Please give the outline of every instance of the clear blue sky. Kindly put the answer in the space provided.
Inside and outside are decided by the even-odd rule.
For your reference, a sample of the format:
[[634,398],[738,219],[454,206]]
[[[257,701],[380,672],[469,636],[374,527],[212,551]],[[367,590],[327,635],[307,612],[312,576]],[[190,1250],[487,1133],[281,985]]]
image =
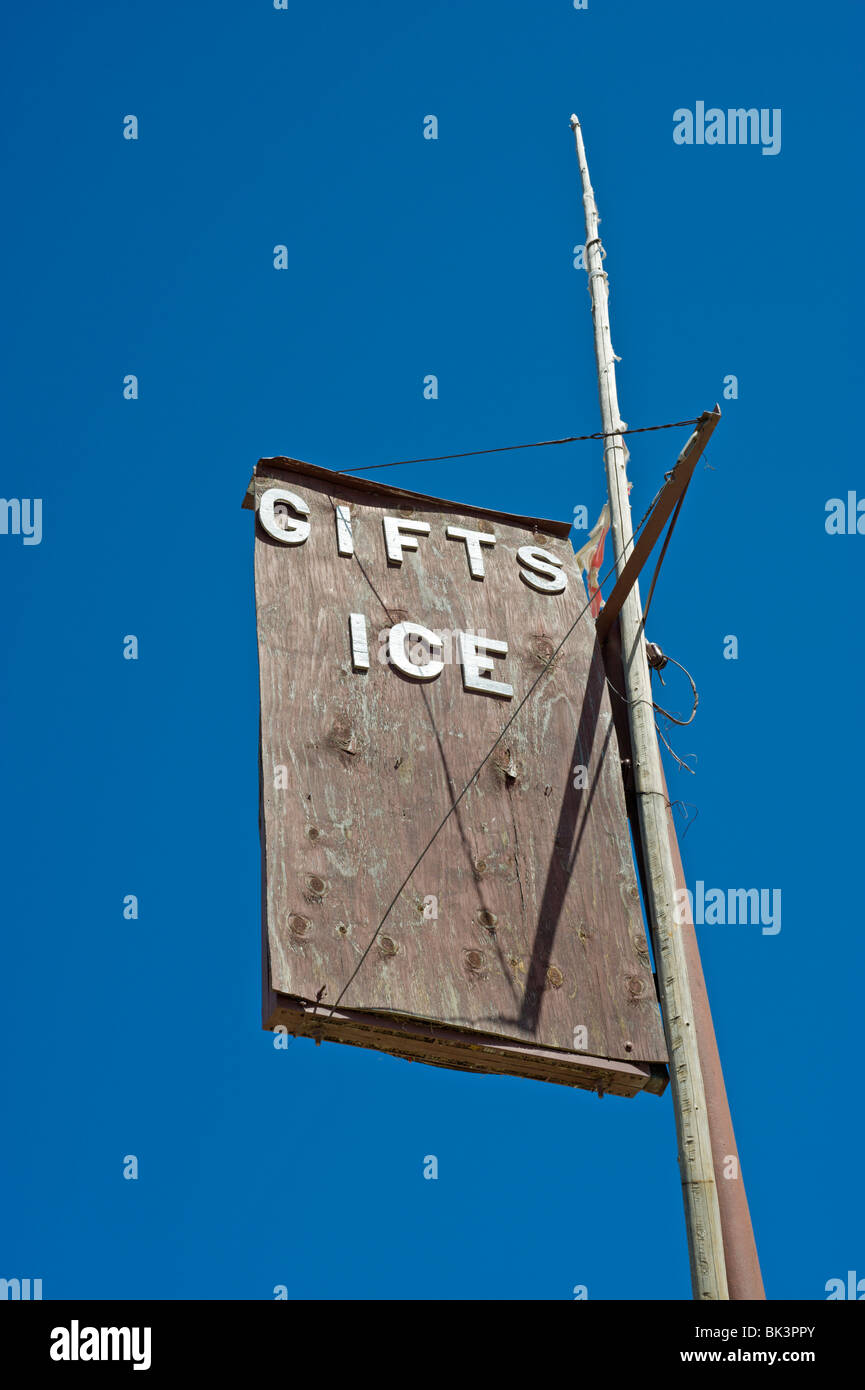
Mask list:
[[[673,794],[700,808],[682,844],[687,876],[711,886],[782,889],[782,931],[704,925],[699,937],[769,1296],[823,1299],[826,1280],[864,1267],[858,1094],[863,912],[859,743],[863,537],[826,535],[826,500],[865,486],[854,420],[861,376],[861,10],[837,0],[690,7],[664,2],[464,0],[273,6],[271,1],[45,4],[5,9],[2,102],[4,363],[2,495],[43,500],[42,544],[0,534],[3,605],[3,1106],[1,1275],[43,1278],[44,1297],[271,1298],[278,1283],[294,1297],[541,1298],[688,1298],[689,1280],[670,1096],[628,1102],[515,1079],[476,1078],[301,1039],[283,1053],[259,1027],[258,697],[250,514],[239,507],[255,459],[282,452],[335,468],[592,431],[599,427],[588,294],[571,249],[585,238],[568,115],[581,114],[603,224],[623,417],[634,426],[689,417],[721,400],[725,416],[691,488],[653,605],[649,635],[693,671],[702,697],[696,723],[672,742],[697,758],[697,776],[668,769]],[[495,508],[563,518],[604,498],[600,448],[585,444],[394,471],[400,485]],[[782,149],[673,144],[673,112],[697,105],[781,109]],[[633,509],[641,516],[685,436],[675,431],[632,441]],[[122,660],[124,635],[138,635],[140,660]],[[140,919],[123,920],[123,896],[139,895]],[[439,1156],[439,1181],[421,1177],[427,1153]],[[139,1180],[122,1179],[125,1154],[139,1157]],[[139,400],[122,399],[126,374],[139,376]],[[274,245],[287,245],[290,269],[273,269]],[[139,117],[139,140],[122,138],[125,115]],[[422,138],[425,115],[439,117],[438,141]],[[422,399],[427,373],[439,378],[439,400]],[[738,661],[722,658],[726,635],[739,637]],[[738,400],[721,399],[726,375],[738,377]]]

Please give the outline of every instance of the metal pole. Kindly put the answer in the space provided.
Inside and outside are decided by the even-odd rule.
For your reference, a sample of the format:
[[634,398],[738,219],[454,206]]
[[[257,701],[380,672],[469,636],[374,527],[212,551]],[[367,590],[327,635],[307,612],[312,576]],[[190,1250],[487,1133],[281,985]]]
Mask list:
[[[697,1037],[709,1117],[709,1125],[718,1195],[730,1300],[758,1301],[766,1298],[730,1110],[694,926],[689,914],[688,920],[681,925],[688,964]],[[686,882],[678,846],[665,778],[663,784],[667,799],[674,867],[679,888],[686,889]]]
[[[633,751],[635,791],[646,866],[647,903],[669,1061],[694,1299],[723,1300],[728,1298],[725,1258],[706,1102],[683,935],[674,918],[676,881],[661,760],[655,729],[650,675],[646,655],[639,587],[636,583],[623,603],[620,618],[625,685]],[[625,429],[619,413],[609,319],[607,278],[603,268],[597,213],[579,120],[571,117],[580,169],[586,224],[586,258],[591,298],[602,427],[605,434]],[[618,574],[622,573],[633,546],[624,441],[619,437],[606,438],[604,454],[610,508],[611,532]]]

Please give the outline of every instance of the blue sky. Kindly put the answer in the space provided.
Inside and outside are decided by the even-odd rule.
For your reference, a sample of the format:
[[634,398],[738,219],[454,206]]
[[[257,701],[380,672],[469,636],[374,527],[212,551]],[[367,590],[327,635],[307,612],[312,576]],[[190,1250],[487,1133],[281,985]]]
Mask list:
[[[258,702],[250,515],[239,506],[256,458],[284,452],[333,469],[586,432],[599,428],[588,292],[571,250],[585,238],[569,114],[580,113],[602,220],[622,413],[631,426],[687,418],[721,400],[724,417],[691,487],[653,604],[648,634],[694,673],[701,695],[696,723],[671,741],[696,757],[697,776],[667,768],[672,794],[699,808],[681,845],[689,882],[783,890],[782,930],[704,925],[699,938],[769,1297],[822,1299],[827,1279],[865,1268],[859,1170],[863,1123],[851,1098],[860,1027],[862,883],[856,698],[865,672],[858,636],[865,537],[826,534],[826,501],[865,486],[852,419],[863,360],[856,307],[862,288],[859,114],[861,15],[850,3],[731,3],[692,11],[670,3],[479,0],[404,4],[140,3],[48,3],[2,16],[9,73],[0,93],[4,215],[3,497],[43,499],[42,543],[0,534],[3,605],[3,1208],[0,1275],[43,1278],[44,1297],[267,1298],[283,1283],[292,1297],[535,1298],[688,1298],[689,1280],[670,1095],[627,1102],[514,1079],[472,1077],[300,1039],[282,1053],[259,1028]],[[595,517],[605,492],[597,444],[394,469],[388,482],[493,508],[568,519],[580,503]],[[673,144],[673,112],[697,105],[781,110],[782,149]],[[640,517],[685,438],[673,430],[632,440],[633,508]],[[124,635],[139,637],[139,661],[122,660]],[[427,1153],[439,1156],[439,1181],[421,1177]],[[139,1180],[122,1179],[124,1155],[139,1157]],[[139,399],[122,399],[126,374],[139,376]],[[121,916],[128,893],[140,897],[138,921]],[[288,247],[289,270],[273,269],[274,245]],[[123,139],[125,115],[139,117],[139,139]],[[425,115],[438,116],[439,139],[423,139]],[[437,401],[421,393],[428,373],[439,378]],[[727,375],[738,377],[738,399],[721,398]],[[738,660],[723,659],[728,634],[738,636]]]

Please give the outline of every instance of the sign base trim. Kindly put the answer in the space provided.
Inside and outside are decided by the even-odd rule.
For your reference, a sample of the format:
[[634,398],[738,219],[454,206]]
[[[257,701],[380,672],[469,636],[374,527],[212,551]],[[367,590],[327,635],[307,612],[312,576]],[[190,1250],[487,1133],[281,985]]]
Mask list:
[[662,1063],[627,1062],[529,1045],[493,1035],[466,1032],[440,1022],[371,1011],[342,1009],[331,1012],[326,1003],[313,1004],[292,996],[277,993],[271,996],[272,1008],[262,1025],[267,1032],[281,1025],[292,1035],[370,1048],[407,1060],[477,1073],[510,1075],[630,1098],[644,1091],[661,1096],[669,1082],[667,1067]]

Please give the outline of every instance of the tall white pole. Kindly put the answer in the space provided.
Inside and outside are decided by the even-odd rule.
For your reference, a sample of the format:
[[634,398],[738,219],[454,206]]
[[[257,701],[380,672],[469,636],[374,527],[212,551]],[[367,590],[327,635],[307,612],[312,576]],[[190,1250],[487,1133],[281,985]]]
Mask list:
[[[653,702],[638,584],[634,584],[623,605],[619,619],[633,753],[635,790],[646,866],[647,903],[669,1060],[694,1299],[725,1300],[729,1296],[706,1101],[683,936],[674,916],[676,882],[659,745],[655,734]],[[613,543],[618,575],[622,572],[633,545],[624,440],[612,433],[625,429],[619,413],[614,356],[611,343],[607,278],[602,265],[603,250],[598,233],[599,218],[591,185],[580,124],[575,115],[571,117],[581,175],[586,226],[586,259],[591,297],[602,426],[606,438],[604,452]]]

